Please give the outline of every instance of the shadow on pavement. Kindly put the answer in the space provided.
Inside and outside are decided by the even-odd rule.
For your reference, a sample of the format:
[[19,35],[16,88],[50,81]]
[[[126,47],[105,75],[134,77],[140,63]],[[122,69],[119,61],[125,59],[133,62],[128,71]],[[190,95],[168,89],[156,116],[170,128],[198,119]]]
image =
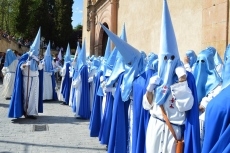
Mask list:
[[89,150],[93,150],[96,151],[94,150],[102,151],[106,149],[104,148],[94,148],[90,147],[76,146],[65,146],[57,145],[41,144],[31,143],[17,142],[0,140],[0,143],[5,143],[19,145],[28,146],[26,147],[31,146],[47,147],[62,148],[62,149],[65,148],[74,149]]
[[0,103],[0,107],[8,108],[9,106],[9,104],[6,104]]
[[30,119],[26,118],[22,117],[24,118],[11,119],[12,123],[17,124],[51,124],[60,123],[67,124],[65,123],[71,124],[75,124],[77,125],[83,122],[89,122],[89,120],[80,119],[76,119],[76,117],[71,117],[55,116],[38,116],[37,119]]

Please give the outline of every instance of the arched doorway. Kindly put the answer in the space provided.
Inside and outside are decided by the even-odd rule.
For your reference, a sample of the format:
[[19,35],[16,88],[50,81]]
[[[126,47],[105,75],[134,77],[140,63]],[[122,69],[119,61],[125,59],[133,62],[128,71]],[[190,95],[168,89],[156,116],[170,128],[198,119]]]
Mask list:
[[[104,31],[101,27],[99,37],[99,44],[101,45],[98,45],[102,47],[101,48],[98,52],[98,56],[104,56],[107,43],[108,38],[108,34],[107,36],[106,32],[104,32]],[[109,29],[108,24],[107,23],[103,23],[104,26]]]

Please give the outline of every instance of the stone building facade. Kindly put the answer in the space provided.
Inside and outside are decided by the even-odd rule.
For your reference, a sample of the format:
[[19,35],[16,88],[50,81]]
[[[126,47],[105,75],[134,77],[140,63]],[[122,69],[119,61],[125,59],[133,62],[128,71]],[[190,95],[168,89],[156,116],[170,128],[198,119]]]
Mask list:
[[[99,25],[99,22],[103,24],[116,34],[120,36],[123,24],[125,24],[128,43],[130,44],[139,50],[145,51],[146,53],[153,52],[157,54],[159,49],[160,37],[161,21],[163,0],[142,0],[144,1],[136,0],[84,0],[83,13],[83,38],[85,39],[87,48],[87,54],[100,56],[104,54],[105,45],[106,45],[107,36]],[[215,47],[222,57],[227,45],[229,42],[229,0],[167,0],[176,36],[179,51],[181,56],[183,56],[187,50],[193,50],[197,53],[208,46],[212,46]]]

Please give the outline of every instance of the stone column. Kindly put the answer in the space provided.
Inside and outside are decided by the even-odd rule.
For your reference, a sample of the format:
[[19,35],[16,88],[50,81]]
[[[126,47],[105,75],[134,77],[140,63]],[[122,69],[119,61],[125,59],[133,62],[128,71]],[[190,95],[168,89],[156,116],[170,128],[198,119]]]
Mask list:
[[89,15],[90,23],[90,55],[96,54],[94,53],[95,39],[95,17],[96,13],[93,11],[91,11]]
[[[117,34],[117,7],[118,3],[117,0],[110,0],[111,8],[111,24],[109,28],[113,33]],[[114,48],[114,44],[112,44],[112,48]]]

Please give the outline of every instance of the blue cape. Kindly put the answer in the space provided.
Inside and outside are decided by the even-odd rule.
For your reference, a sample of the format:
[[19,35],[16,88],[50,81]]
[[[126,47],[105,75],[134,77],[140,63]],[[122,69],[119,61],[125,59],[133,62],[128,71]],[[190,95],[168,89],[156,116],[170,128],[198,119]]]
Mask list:
[[67,105],[69,104],[70,88],[71,89],[72,78],[69,77],[69,70],[70,64],[69,62],[64,64],[66,64],[66,74],[65,74],[62,86],[61,92],[64,98],[66,106]]
[[148,84],[150,78],[155,72],[155,70],[149,69],[147,71],[140,76],[134,80],[133,85],[133,117],[132,144],[132,152],[135,153],[142,153],[146,152],[145,148],[146,132],[147,127],[150,115],[149,111],[144,109],[142,106],[143,97],[146,92],[146,87]]
[[99,134],[99,140],[101,144],[105,144],[108,145],[109,141],[111,125],[112,117],[113,106],[114,98],[111,92],[107,92],[109,93],[106,93],[106,103],[104,111],[104,116],[102,117],[101,126]]
[[121,96],[121,90],[120,86],[122,82],[124,73],[121,73],[118,78],[117,85],[115,93],[113,106],[112,117],[111,127],[109,141],[108,148],[108,152],[119,153],[125,153],[127,150],[128,132],[128,109],[130,101],[130,100],[123,102]]
[[15,75],[15,80],[14,87],[12,95],[10,102],[9,110],[8,115],[9,118],[20,118],[23,114],[24,116],[23,101],[23,79],[22,72],[21,68],[20,68],[23,63],[28,59],[28,55],[27,53],[23,55],[22,56],[19,60],[16,70]]
[[90,137],[98,137],[99,135],[99,133],[101,125],[101,115],[102,101],[103,97],[96,94],[98,89],[100,85],[100,78],[103,74],[103,71],[99,71],[101,72],[98,72],[94,82],[95,84],[94,92],[95,94],[94,93],[93,104],[92,113],[91,113],[89,129],[90,129]]
[[58,100],[57,93],[55,89],[56,85],[55,76],[54,72],[52,72],[52,77],[51,75],[52,79],[51,77],[52,81],[53,95],[53,100],[56,100],[54,101]]
[[229,92],[230,90],[230,86],[229,86],[225,88],[219,93],[219,94],[210,101],[206,108],[205,121],[205,132],[202,153],[229,153],[230,151],[230,100],[230,96]]
[[90,99],[89,95],[90,95],[88,79],[88,69],[87,65],[83,65],[80,70],[80,72],[79,72],[81,76],[82,86],[81,99],[80,97],[79,110],[78,115],[85,119],[90,119]]
[[189,72],[187,70],[187,79],[188,85],[191,91],[194,99],[194,103],[192,108],[188,111],[186,113],[185,129],[184,134],[184,143],[185,141],[184,149],[184,153],[190,153],[188,152],[195,153],[200,153],[201,151],[200,141],[199,122],[199,104],[197,96],[197,92],[196,88],[195,79],[193,75]]

